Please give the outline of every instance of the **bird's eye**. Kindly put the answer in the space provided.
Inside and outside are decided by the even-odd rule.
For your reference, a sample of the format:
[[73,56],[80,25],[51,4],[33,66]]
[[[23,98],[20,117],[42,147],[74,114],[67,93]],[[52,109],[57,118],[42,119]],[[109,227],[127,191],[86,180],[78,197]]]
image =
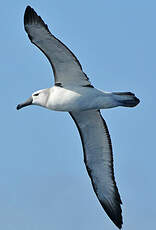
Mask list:
[[32,96],[38,96],[40,94],[38,93],[37,93]]

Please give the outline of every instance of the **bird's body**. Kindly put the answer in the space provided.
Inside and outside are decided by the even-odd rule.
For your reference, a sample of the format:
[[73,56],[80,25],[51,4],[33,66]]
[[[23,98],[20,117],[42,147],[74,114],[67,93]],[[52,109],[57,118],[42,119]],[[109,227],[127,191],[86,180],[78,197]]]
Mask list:
[[34,99],[34,104],[42,106],[52,110],[70,112],[79,112],[89,110],[95,110],[111,108],[116,107],[121,105],[121,101],[118,100],[119,96],[113,93],[105,92],[100,91],[95,88],[90,87],[70,86],[65,88],[63,87],[55,86],[50,88],[40,91],[39,90],[40,94],[38,97]]
[[29,5],[26,9],[24,17],[24,23],[25,29],[32,43],[36,45],[46,56],[50,62],[53,70],[55,80],[55,84],[53,87],[37,91],[25,102],[17,106],[17,110],[32,104],[41,106],[51,110],[69,112],[75,123],[79,131],[82,143],[84,155],[84,161],[93,186],[93,188],[102,206],[110,218],[118,228],[121,228],[123,223],[122,218],[121,201],[114,177],[112,145],[108,129],[106,123],[100,113],[100,109],[106,109],[119,106],[132,107],[136,106],[139,102],[139,100],[132,92],[105,92],[97,89],[92,86],[87,76],[83,71],[80,63],[72,52],[60,41],[51,34],[47,26],[41,18]]

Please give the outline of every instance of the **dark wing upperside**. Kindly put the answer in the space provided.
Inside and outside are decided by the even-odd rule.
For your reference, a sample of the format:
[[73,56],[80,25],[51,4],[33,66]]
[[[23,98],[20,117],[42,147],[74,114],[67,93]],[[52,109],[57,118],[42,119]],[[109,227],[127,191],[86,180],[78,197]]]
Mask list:
[[81,65],[78,60],[75,56],[64,44],[51,34],[47,26],[42,19],[30,6],[27,6],[24,16],[24,26],[27,33],[32,43],[36,45],[47,57],[51,64],[54,73],[55,83],[55,84],[59,84],[59,83],[64,86],[71,85],[78,85],[85,86],[90,85],[90,83],[87,76],[86,75],[82,70],[82,69]]
[[89,175],[95,192],[102,206],[110,218],[118,228],[122,228],[122,218],[121,201],[119,193],[116,184],[114,176],[113,162],[113,158],[111,141],[107,126],[99,111],[86,111],[84,112],[75,113],[70,113],[79,131],[82,143],[84,154],[84,161]]

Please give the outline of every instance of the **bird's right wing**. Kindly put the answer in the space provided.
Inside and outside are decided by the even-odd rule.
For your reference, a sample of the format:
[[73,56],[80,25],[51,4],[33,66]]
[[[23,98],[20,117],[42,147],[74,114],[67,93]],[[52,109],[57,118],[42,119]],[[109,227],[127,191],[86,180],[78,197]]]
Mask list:
[[119,229],[122,225],[122,218],[121,201],[114,177],[113,162],[112,148],[111,141],[107,126],[99,111],[85,111],[83,112],[74,112],[70,113],[79,131],[83,147],[84,155],[84,161],[89,175],[95,192],[102,206],[110,218]]
[[24,26],[27,33],[32,43],[38,47],[46,56],[50,62],[54,73],[55,83],[57,85],[64,86],[64,87],[69,85],[90,86],[90,83],[87,76],[86,75],[82,70],[81,64],[79,62],[75,55],[60,41],[53,35],[52,35],[47,26],[42,19],[30,6],[27,6],[24,16]]

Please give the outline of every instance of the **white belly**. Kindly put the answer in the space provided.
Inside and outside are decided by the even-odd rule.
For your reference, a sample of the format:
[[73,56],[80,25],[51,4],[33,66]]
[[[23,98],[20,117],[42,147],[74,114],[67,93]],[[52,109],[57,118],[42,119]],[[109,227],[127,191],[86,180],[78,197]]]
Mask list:
[[94,110],[92,109],[110,108],[116,106],[113,98],[111,93],[105,93],[94,88],[86,87],[76,87],[66,88],[54,86],[50,90],[51,92],[49,97],[47,103],[46,107],[49,109],[59,111],[65,111],[70,112],[75,111]]

